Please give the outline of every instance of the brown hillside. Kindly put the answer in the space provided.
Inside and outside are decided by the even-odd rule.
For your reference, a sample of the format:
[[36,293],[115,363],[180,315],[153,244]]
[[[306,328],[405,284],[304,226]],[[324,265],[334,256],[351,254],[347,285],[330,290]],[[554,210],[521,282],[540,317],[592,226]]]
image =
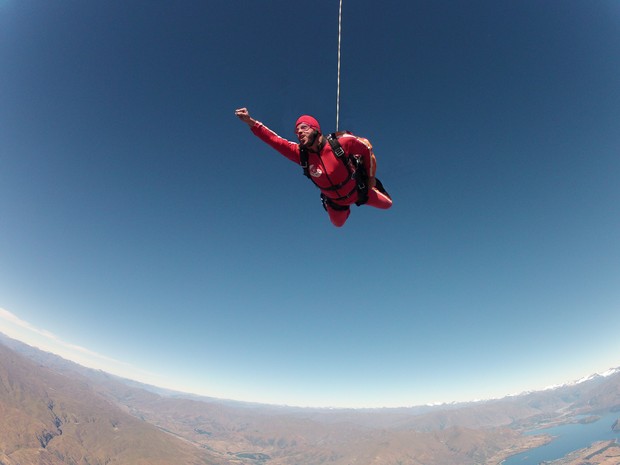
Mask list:
[[32,362],[0,345],[0,461],[6,465],[59,465],[63,464],[100,465],[111,463],[122,465],[167,465],[172,464],[199,465],[224,463],[214,458],[208,460],[203,451],[159,430],[154,426],[128,415],[89,388],[87,384],[64,377]]

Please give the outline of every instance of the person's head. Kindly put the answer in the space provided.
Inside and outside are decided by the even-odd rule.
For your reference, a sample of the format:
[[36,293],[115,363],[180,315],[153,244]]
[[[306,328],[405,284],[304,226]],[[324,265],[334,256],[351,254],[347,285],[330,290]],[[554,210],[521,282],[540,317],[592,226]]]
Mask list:
[[295,126],[295,133],[300,143],[305,146],[312,146],[317,139],[321,134],[321,129],[319,123],[314,117],[307,115],[302,115],[297,120]]

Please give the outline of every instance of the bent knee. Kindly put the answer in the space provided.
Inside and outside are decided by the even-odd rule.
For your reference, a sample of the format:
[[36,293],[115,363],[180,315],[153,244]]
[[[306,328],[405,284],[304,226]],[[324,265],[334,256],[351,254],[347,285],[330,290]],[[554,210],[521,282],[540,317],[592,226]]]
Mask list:
[[391,198],[385,194],[381,192],[374,187],[369,193],[368,205],[381,209],[390,209],[393,203]]

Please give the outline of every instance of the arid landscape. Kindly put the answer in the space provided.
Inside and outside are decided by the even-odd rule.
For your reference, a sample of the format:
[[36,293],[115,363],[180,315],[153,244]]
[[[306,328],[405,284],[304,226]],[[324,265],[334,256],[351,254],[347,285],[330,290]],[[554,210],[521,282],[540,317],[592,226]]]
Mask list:
[[[395,409],[309,409],[252,404],[189,396],[142,385],[83,367],[2,336],[0,347],[0,465],[94,465],[113,464],[132,465],[257,464],[280,465],[350,465],[496,465],[509,456],[550,441],[547,435],[523,435],[527,429],[571,421],[577,415],[601,413],[620,408],[620,371],[606,377],[594,377],[587,381],[550,390],[483,402]],[[607,465],[618,464],[619,448],[615,442],[596,443],[588,450],[578,451],[553,465],[574,465],[580,463]]]

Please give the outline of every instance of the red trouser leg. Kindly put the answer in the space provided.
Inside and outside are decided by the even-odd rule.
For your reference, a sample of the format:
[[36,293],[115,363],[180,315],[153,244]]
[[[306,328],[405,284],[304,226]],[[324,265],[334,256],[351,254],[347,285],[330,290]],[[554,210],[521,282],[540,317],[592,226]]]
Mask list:
[[375,188],[373,188],[368,190],[368,200],[365,204],[373,207],[383,209],[389,209],[392,205],[392,200],[386,195],[382,193]]
[[341,227],[344,225],[350,214],[350,208],[346,208],[346,210],[336,210],[332,208],[328,205],[326,205],[326,209],[329,215],[329,217],[333,225],[337,227]]
[[[374,188],[368,190],[368,201],[364,204],[381,209],[389,209],[392,205],[392,200],[386,195]],[[342,227],[347,220],[350,214],[350,208],[343,210],[335,210],[327,204],[325,206],[332,224],[337,227]]]

